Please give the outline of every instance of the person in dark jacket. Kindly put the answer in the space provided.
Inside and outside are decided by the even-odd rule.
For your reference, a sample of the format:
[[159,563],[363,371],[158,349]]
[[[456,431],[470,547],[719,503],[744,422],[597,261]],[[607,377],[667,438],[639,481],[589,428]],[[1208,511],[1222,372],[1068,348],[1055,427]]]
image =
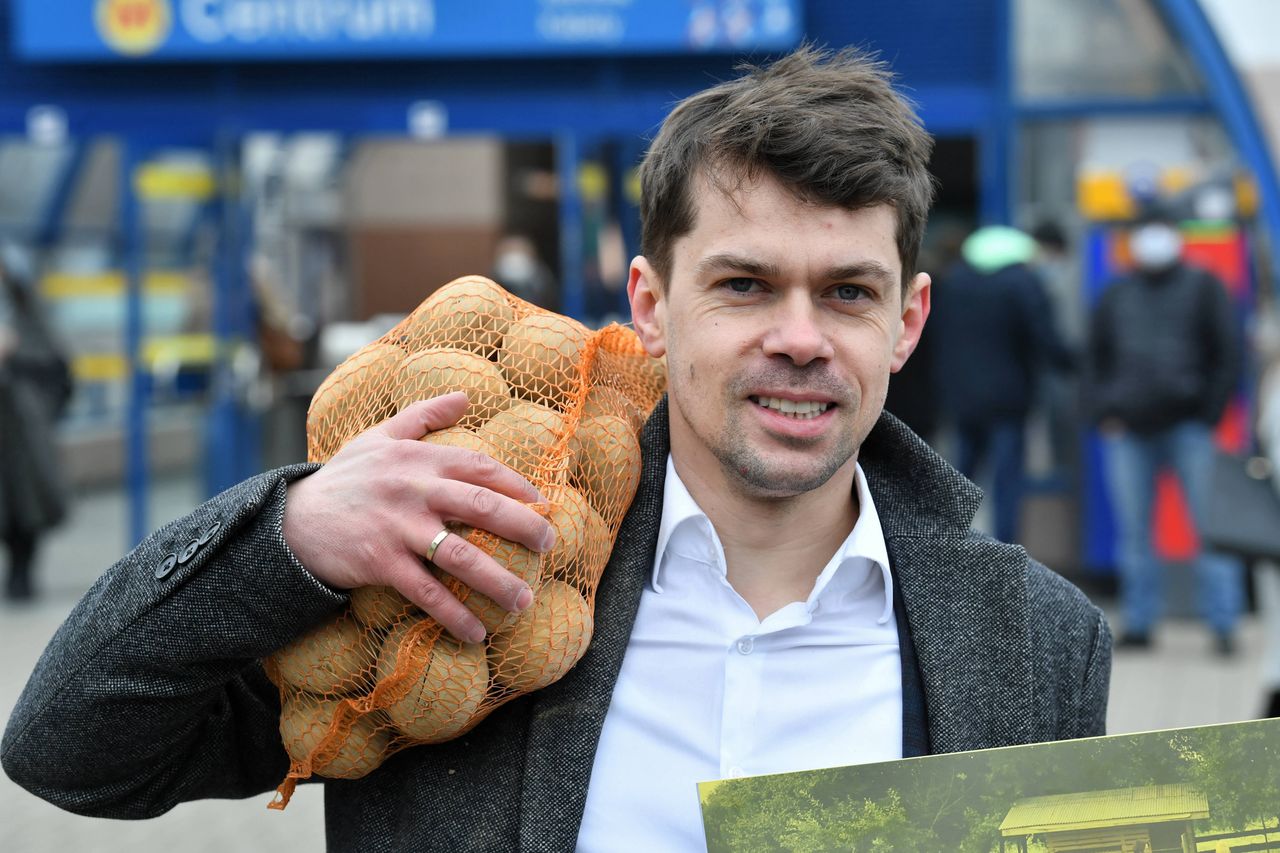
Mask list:
[[996,538],[1016,542],[1024,478],[1025,423],[1036,397],[1037,384],[1048,369],[1069,369],[1073,357],[1056,330],[1050,301],[1038,275],[1028,264],[1036,253],[1036,241],[1022,232],[1002,225],[978,229],[962,244],[962,259],[943,277],[937,289],[934,318],[937,352],[942,356],[936,366],[944,412],[954,425],[956,438],[955,465],[968,478],[975,479],[980,469],[988,463],[992,471]]
[[37,547],[42,533],[59,522],[66,512],[66,495],[60,475],[53,427],[66,400],[69,378],[66,362],[42,313],[34,289],[28,253],[15,243],[0,244],[0,529],[9,559],[4,596],[13,601],[27,601],[34,596],[33,572]]
[[[1100,297],[1091,320],[1087,379],[1092,416],[1104,438],[1107,480],[1118,529],[1121,601],[1124,626],[1122,645],[1144,648],[1159,617],[1163,569],[1153,549],[1150,525],[1157,473],[1163,465],[1171,466],[1181,483],[1197,526],[1207,510],[1214,448],[1213,431],[1237,385],[1240,366],[1239,344],[1229,299],[1220,281],[1210,273],[1181,262],[1181,237],[1171,210],[1156,205],[1145,213],[1128,235],[1135,269],[1111,282]],[[1229,655],[1233,649],[1233,632],[1243,602],[1243,571],[1236,560],[1205,550],[1196,559],[1198,598],[1204,618],[1215,633],[1218,652]]]

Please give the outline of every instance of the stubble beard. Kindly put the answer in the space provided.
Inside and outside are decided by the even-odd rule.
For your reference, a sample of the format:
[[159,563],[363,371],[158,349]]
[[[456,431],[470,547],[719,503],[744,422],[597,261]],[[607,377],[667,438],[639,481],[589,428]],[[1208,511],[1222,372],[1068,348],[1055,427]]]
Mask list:
[[739,483],[744,494],[755,497],[790,497],[815,490],[827,483],[853,456],[856,448],[852,436],[846,432],[841,434],[836,445],[820,456],[813,456],[812,441],[790,441],[784,438],[775,439],[781,444],[791,446],[801,451],[811,450],[807,465],[789,464],[785,461],[771,460],[759,448],[741,442],[742,430],[735,426],[740,419],[735,416],[730,419],[710,448],[732,481]]
[[[704,436],[708,448],[718,461],[731,484],[736,483],[744,496],[756,498],[786,498],[810,492],[826,484],[856,453],[858,445],[852,424],[845,420],[833,442],[826,450],[822,449],[823,440],[791,439],[784,436],[772,436],[769,440],[800,452],[791,458],[772,459],[766,449],[743,439],[748,434],[746,406],[756,405],[745,400],[747,380],[738,379],[725,386],[721,403],[727,413],[726,421],[716,436]],[[834,382],[801,381],[807,372],[802,368],[794,368],[781,375],[790,377],[784,384],[824,389],[836,396],[840,407],[847,408],[846,414],[858,411],[859,395],[847,387],[837,388]],[[774,377],[770,384],[779,384],[779,377]]]

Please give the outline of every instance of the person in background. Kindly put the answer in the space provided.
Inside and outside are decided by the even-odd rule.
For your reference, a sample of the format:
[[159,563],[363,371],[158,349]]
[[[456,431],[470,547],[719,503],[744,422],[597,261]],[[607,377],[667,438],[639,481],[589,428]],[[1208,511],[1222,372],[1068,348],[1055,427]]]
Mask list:
[[555,286],[553,275],[538,255],[534,243],[529,237],[518,234],[510,234],[502,238],[497,244],[491,277],[499,284],[514,295],[526,301],[544,308],[552,308]]
[[[1055,326],[1065,345],[1073,353],[1081,353],[1085,347],[1087,315],[1081,291],[1078,271],[1069,254],[1070,248],[1066,233],[1056,221],[1046,219],[1036,224],[1030,232],[1037,245],[1035,257],[1031,264],[1043,282],[1048,299],[1052,306]],[[1037,407],[1043,412],[1047,425],[1053,470],[1074,482],[1079,467],[1080,439],[1084,423],[1080,417],[1079,372],[1073,371],[1051,371],[1043,376]]]
[[1034,259],[1030,262],[1042,280],[1046,294],[1053,305],[1055,322],[1064,341],[1070,346],[1083,346],[1087,329],[1087,318],[1080,292],[1077,272],[1070,256],[1070,247],[1066,233],[1059,223],[1053,220],[1043,220],[1034,225],[1030,232],[1036,246]]
[[955,465],[966,476],[974,480],[986,465],[992,469],[995,534],[1001,541],[1016,542],[1024,483],[1025,427],[1042,375],[1050,369],[1069,369],[1074,358],[1056,331],[1052,309],[1042,283],[1030,264],[1035,255],[1035,241],[1023,232],[1006,226],[978,228],[962,245],[961,260],[945,274],[937,289],[934,329],[939,360],[936,369],[944,414],[955,429]]
[[[1108,283],[1091,316],[1086,380],[1090,413],[1104,440],[1107,485],[1116,517],[1123,631],[1119,645],[1131,648],[1147,647],[1160,614],[1164,570],[1152,546],[1151,524],[1157,474],[1163,465],[1171,466],[1180,481],[1197,526],[1206,512],[1214,452],[1213,431],[1239,381],[1240,346],[1230,303],[1222,283],[1210,273],[1181,261],[1182,241],[1174,213],[1162,204],[1151,204],[1128,232],[1134,269]],[[1195,561],[1199,601],[1204,618],[1215,635],[1217,652],[1227,656],[1234,651],[1234,631],[1243,601],[1243,572],[1238,560],[1203,549]]]
[[34,284],[34,275],[29,253],[15,242],[0,243],[0,531],[9,557],[4,596],[12,601],[28,601],[36,595],[33,574],[40,536],[63,519],[67,506],[67,495],[61,479],[54,426],[70,394],[70,376],[67,363],[42,312]]
[[[941,410],[936,372],[939,358],[932,333],[925,330],[912,357],[897,373],[891,375],[884,410],[897,417],[928,444],[934,446],[939,437]],[[958,260],[963,241],[973,229],[972,222],[936,212],[931,216],[920,252],[920,269],[947,270]]]

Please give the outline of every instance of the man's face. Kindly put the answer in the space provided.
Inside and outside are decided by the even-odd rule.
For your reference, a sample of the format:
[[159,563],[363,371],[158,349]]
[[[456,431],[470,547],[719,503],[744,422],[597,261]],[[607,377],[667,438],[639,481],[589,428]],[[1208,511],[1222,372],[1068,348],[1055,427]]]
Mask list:
[[890,373],[900,369],[916,345],[929,310],[929,276],[917,275],[903,301],[894,209],[884,205],[853,211],[801,202],[771,176],[762,176],[727,195],[700,178],[694,193],[697,212],[694,230],[675,241],[670,281],[660,282],[644,257],[633,260],[628,288],[636,329],[651,356],[667,355],[672,452],[682,475],[757,498],[789,497],[819,488],[842,470],[850,480],[857,452],[882,410]]

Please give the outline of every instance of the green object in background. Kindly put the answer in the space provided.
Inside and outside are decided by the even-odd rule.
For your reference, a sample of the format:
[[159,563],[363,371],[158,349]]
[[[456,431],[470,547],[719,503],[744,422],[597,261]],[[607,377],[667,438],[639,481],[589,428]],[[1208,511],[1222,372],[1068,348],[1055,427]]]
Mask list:
[[978,229],[962,243],[961,253],[965,261],[981,273],[988,274],[1014,264],[1029,262],[1036,254],[1036,241],[1021,230],[1006,226],[989,226]]

